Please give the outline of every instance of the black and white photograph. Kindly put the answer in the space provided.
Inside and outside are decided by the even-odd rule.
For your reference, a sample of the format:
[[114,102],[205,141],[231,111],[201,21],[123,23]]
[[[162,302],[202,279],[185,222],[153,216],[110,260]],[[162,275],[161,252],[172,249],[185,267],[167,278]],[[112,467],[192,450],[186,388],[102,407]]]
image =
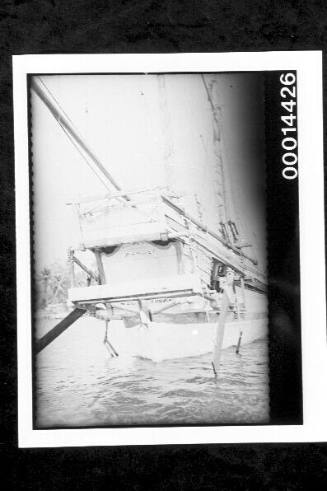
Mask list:
[[269,421],[267,330],[265,207],[264,106],[264,81],[261,74],[237,74],[61,75],[31,77],[30,89],[32,166],[33,170],[33,226],[35,282],[35,422],[37,428],[111,425],[265,423]]
[[[51,54],[25,72],[27,136],[23,150],[28,156],[28,170],[19,200],[29,200],[29,208],[18,207],[18,227],[29,213],[29,264],[22,258],[30,272],[29,292],[20,305],[30,311],[30,331],[20,328],[19,358],[25,384],[20,382],[21,419],[30,433],[47,435],[54,429],[65,444],[71,444],[67,431],[104,431],[149,430],[149,442],[161,441],[157,431],[195,431],[204,428],[209,432],[241,427],[246,431],[272,428],[270,382],[280,355],[273,346],[277,334],[286,338],[291,306],[285,309],[275,292],[277,272],[292,258],[296,270],[299,260],[300,236],[294,236],[291,249],[283,250],[283,242],[293,230],[285,221],[291,219],[300,225],[303,208],[299,187],[303,146],[297,142],[301,127],[298,105],[304,96],[299,93],[303,78],[295,63],[277,63],[275,57],[270,70],[255,65],[256,55],[253,63],[222,64],[201,62],[195,71],[194,63],[170,64],[167,70],[135,63],[104,64],[103,70],[85,66],[81,69],[51,68]],[[306,341],[305,299],[302,288],[293,315],[302,315],[297,332],[299,348]],[[277,200],[286,205],[284,217],[277,217]],[[282,282],[281,292],[292,281],[291,272]],[[301,373],[294,380],[301,392]],[[305,256],[302,237],[301,274]],[[302,410],[302,399],[298,400],[298,415]],[[305,352],[301,361],[307,369]],[[16,140],[23,137],[16,128]],[[300,416],[289,423],[299,424]]]

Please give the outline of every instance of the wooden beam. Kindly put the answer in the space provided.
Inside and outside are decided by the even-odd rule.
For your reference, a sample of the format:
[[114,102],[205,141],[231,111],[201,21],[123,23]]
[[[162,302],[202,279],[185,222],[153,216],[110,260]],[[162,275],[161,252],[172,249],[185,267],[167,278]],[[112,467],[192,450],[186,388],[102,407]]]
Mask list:
[[184,269],[183,252],[182,247],[183,249],[183,243],[180,241],[176,241],[175,243],[174,241],[176,251],[178,268],[178,274],[184,274]]
[[96,259],[98,269],[100,284],[105,284],[106,282],[106,277],[103,265],[102,257],[100,251],[96,249],[94,249],[94,252]]
[[184,210],[174,203],[169,199],[162,194],[162,199],[165,203],[187,219],[188,220],[199,228],[199,229],[208,234],[220,242],[226,247],[232,250],[235,254],[240,255],[252,262],[255,265],[259,264],[255,259],[249,256],[244,254],[238,249],[232,245],[225,241],[214,232],[201,224],[198,220],[193,217]]
[[52,342],[86,312],[84,309],[76,308],[46,334],[36,342],[36,347],[35,352],[38,353],[41,351]]
[[216,329],[214,345],[212,364],[215,375],[217,376],[219,371],[221,354],[225,329],[225,325],[229,311],[229,306],[230,304],[228,296],[226,292],[224,292],[222,300],[221,309]]
[[[71,122],[56,101],[40,77],[32,77],[31,87],[48,109],[52,115],[64,130],[67,131],[76,144],[82,149],[96,167],[112,186],[118,191],[122,191],[120,187],[108,171],[103,165],[95,154],[76,131]],[[125,193],[123,197],[129,201],[129,198]]]
[[76,256],[72,256],[72,261],[75,263],[84,271],[98,283],[99,283],[99,279],[97,275],[95,275],[93,271],[92,271],[83,264]]

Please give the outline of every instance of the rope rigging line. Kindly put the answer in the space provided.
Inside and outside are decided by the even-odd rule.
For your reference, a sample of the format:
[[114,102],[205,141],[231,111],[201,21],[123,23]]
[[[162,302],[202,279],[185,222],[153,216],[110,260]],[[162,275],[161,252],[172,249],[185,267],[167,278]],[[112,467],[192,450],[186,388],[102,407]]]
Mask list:
[[[226,218],[226,228],[229,223],[232,224],[238,223],[239,228],[237,235],[247,239],[248,235],[245,231],[244,222],[244,218],[241,219],[239,210],[239,206],[234,198],[236,197],[230,184],[226,190],[226,173],[229,174],[221,154],[219,154],[220,165],[222,176],[222,189],[224,198],[224,202]],[[219,139],[222,149],[225,149],[224,140],[224,131],[217,114],[217,111],[221,112],[220,106],[217,108],[212,98],[212,89],[210,89],[203,73],[201,76],[207,94],[208,100],[212,110],[214,121],[217,126],[219,134]],[[226,152],[224,152],[224,158],[226,158]],[[231,228],[232,235],[234,236],[233,230]],[[214,145],[217,145],[216,141]],[[235,238],[234,241],[236,243]]]
[[223,208],[224,214],[220,210],[220,215],[224,215],[224,222],[227,222],[229,217],[228,200],[226,188],[225,175],[225,171],[223,163],[223,159],[221,157],[221,148],[218,148],[217,142],[221,142],[221,127],[219,123],[219,119],[217,115],[217,109],[212,99],[212,95],[206,80],[204,74],[201,74],[201,77],[206,93],[210,106],[213,119],[213,129],[214,151],[215,155],[217,159],[217,163],[220,169],[220,182],[223,198]]

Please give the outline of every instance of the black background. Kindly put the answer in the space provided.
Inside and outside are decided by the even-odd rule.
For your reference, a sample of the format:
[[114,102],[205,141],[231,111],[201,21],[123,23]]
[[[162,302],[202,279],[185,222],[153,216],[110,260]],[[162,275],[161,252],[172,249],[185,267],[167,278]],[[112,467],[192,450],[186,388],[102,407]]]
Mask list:
[[[285,167],[282,162],[283,151],[281,143],[283,138],[281,128],[285,126],[281,121],[281,115],[285,115],[286,111],[281,106],[281,99],[280,91],[283,86],[280,81],[281,75],[289,72],[276,72],[265,72],[265,127],[266,135],[265,144],[266,166],[267,232],[268,266],[268,298],[269,312],[270,410],[271,422],[275,424],[302,424],[302,383],[301,348],[300,282],[299,225],[298,179],[286,180],[282,175],[282,169]],[[296,105],[292,114],[297,116]],[[294,127],[298,127],[295,120]],[[296,138],[296,132],[292,135]],[[297,149],[293,151],[297,154]]]
[[[1,374],[2,378],[1,415],[1,436],[2,484],[6,479],[11,489],[60,489],[66,486],[76,489],[122,488],[127,489],[303,489],[316,484],[321,488],[327,476],[327,450],[325,444],[221,445],[64,449],[17,449],[15,282],[14,181],[14,155],[12,109],[11,54],[60,53],[107,53],[252,51],[292,49],[324,49],[327,41],[327,4],[323,1],[295,1],[281,2],[261,0],[241,1],[150,0],[128,1],[107,0],[43,1],[3,0],[0,5],[0,147],[1,197],[0,220],[1,242]],[[277,398],[272,408],[284,422],[298,414],[299,388],[290,377],[289,362],[293,371],[299,370],[297,338],[291,326],[278,362],[280,368],[277,381],[272,381]],[[289,305],[294,307],[291,317],[296,314],[298,296],[296,261],[291,268],[289,285],[285,285]],[[276,299],[281,287],[279,280],[283,272],[276,276]],[[290,229],[295,233],[298,225],[294,222]],[[279,414],[282,400],[284,415]]]

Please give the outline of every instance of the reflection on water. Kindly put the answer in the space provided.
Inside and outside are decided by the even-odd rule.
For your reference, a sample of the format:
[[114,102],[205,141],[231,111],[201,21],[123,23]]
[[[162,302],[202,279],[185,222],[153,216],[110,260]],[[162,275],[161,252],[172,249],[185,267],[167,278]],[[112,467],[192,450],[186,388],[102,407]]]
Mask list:
[[[169,424],[241,424],[269,422],[269,394],[267,341],[262,340],[243,346],[240,355],[235,355],[235,347],[223,351],[219,380],[213,377],[210,354],[182,359],[162,361],[158,363],[143,359],[126,357],[110,358],[102,342],[104,333],[102,323],[93,319],[85,318],[77,322],[36,357],[36,416],[37,427],[55,427]],[[38,320],[37,335],[41,335],[57,322]]]

